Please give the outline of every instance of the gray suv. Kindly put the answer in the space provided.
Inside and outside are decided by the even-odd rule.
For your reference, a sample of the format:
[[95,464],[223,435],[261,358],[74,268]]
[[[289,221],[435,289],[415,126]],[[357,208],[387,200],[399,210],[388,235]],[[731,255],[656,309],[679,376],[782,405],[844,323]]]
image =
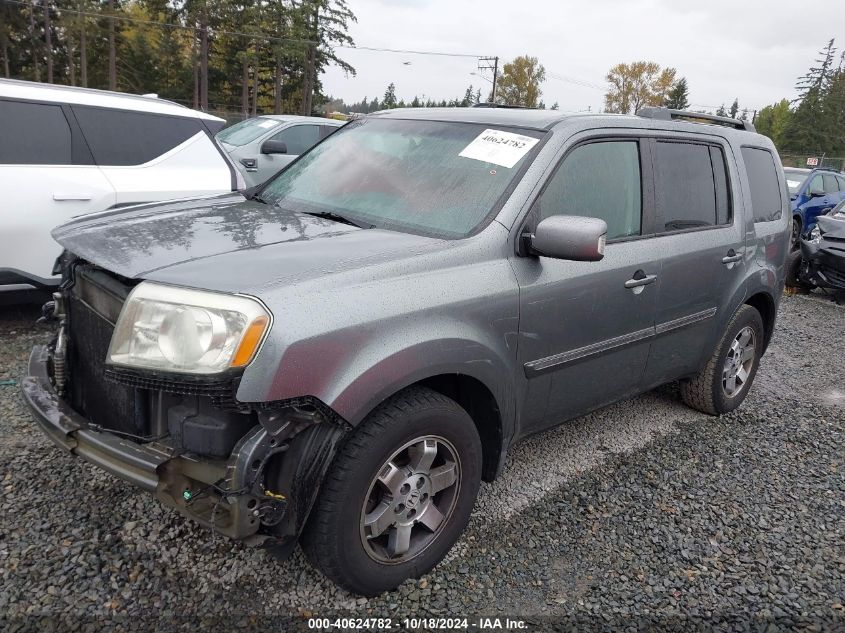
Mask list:
[[397,109],[353,121],[314,147],[248,199],[238,194],[136,208],[73,221],[52,233],[67,250],[57,263],[65,281],[47,309],[61,324],[53,344],[34,348],[22,390],[41,428],[58,446],[138,486],[213,531],[286,554],[299,542],[317,568],[350,591],[371,596],[429,571],[448,551],[466,526],[482,480],[493,481],[519,438],[676,379],[685,403],[708,414],[720,415],[739,406],[748,393],[775,324],[789,240],[789,194],[773,143],[742,122],[657,109],[630,116],[567,116],[554,111],[486,109]]

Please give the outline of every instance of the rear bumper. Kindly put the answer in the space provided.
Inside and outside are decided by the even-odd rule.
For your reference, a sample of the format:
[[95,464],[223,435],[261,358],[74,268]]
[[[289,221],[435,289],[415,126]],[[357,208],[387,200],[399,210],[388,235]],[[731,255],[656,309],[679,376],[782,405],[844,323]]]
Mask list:
[[[153,493],[160,501],[217,532],[235,539],[246,539],[255,535],[260,525],[255,509],[263,500],[248,492],[248,468],[263,439],[263,431],[260,427],[249,433],[236,447],[228,460],[200,459],[178,454],[165,443],[152,442],[143,444],[91,428],[87,420],[76,412],[56,393],[48,374],[49,350],[43,346],[36,346],[31,353],[28,374],[22,381],[22,393],[41,430],[60,448],[138,487]],[[185,491],[190,492],[191,500],[186,499]]]

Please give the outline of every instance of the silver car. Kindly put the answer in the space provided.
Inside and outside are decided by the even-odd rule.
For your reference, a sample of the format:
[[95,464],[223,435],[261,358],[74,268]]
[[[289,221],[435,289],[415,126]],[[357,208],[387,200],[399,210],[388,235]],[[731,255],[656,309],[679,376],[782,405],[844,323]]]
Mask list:
[[238,123],[222,130],[216,136],[241,172],[248,187],[256,186],[264,182],[299,156],[346,122],[332,119],[286,115],[261,115]]

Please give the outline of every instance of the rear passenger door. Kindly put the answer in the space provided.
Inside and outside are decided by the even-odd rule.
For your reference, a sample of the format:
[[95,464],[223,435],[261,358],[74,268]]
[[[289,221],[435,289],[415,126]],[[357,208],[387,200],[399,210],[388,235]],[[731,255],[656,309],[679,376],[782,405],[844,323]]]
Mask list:
[[232,174],[229,164],[215,144],[201,119],[148,112],[130,111],[79,105],[72,105],[72,110],[82,129],[95,161],[116,191],[116,204],[121,205],[218,194],[232,191]]
[[658,291],[654,338],[644,378],[645,387],[649,388],[697,371],[703,359],[712,352],[713,339],[726,312],[733,310],[732,301],[742,286],[747,262],[744,226],[740,212],[742,201],[733,199],[730,182],[739,182],[734,158],[729,145],[715,137],[712,141],[654,138],[649,142],[654,164],[656,212],[653,246],[662,256],[662,269]]
[[109,182],[97,168],[68,107],[61,104],[7,99],[0,99],[0,207],[0,278],[12,279],[16,276],[31,276],[49,283],[54,262],[62,249],[51,237],[50,230],[75,216],[103,210],[114,204],[115,193]]

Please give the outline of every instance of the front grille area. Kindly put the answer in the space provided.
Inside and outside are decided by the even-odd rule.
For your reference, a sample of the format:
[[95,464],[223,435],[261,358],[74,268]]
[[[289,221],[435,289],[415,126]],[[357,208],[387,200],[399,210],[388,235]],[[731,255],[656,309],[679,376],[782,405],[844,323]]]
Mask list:
[[104,428],[142,437],[149,434],[149,420],[148,401],[141,390],[109,381],[105,377],[105,362],[114,324],[106,316],[115,317],[131,288],[100,270],[80,266],[76,271],[74,285],[70,290],[67,305],[67,323],[69,368],[68,391],[71,406],[93,423]]

